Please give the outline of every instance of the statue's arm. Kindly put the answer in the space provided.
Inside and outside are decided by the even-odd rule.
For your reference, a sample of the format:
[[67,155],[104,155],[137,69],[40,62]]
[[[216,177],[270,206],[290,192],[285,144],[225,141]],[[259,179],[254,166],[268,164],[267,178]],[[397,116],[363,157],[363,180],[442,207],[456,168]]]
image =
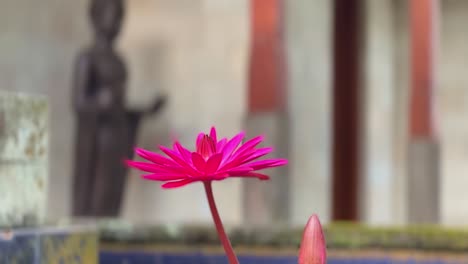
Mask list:
[[72,101],[75,111],[80,113],[89,112],[94,112],[97,108],[97,104],[95,98],[88,96],[87,91],[90,84],[91,69],[90,64],[89,57],[83,54],[77,58],[75,65],[74,71]]
[[167,97],[166,95],[162,95],[158,97],[157,97],[154,102],[151,108],[147,111],[149,115],[150,114],[151,114],[159,112],[165,105],[167,101]]

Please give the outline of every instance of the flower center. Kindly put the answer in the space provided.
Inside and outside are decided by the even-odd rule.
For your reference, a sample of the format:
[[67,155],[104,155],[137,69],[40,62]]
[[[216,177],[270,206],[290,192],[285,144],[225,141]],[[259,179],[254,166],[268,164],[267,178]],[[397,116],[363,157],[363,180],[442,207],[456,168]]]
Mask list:
[[206,134],[204,136],[197,146],[197,153],[198,153],[206,160],[212,155],[215,153],[216,153],[216,145],[213,139],[213,138]]

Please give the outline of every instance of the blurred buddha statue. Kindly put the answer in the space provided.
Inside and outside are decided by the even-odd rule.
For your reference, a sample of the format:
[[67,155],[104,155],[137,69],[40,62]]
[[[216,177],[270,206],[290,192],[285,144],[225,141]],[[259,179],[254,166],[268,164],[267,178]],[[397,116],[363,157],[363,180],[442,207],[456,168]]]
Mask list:
[[73,192],[73,216],[118,216],[125,186],[127,170],[123,163],[123,159],[130,158],[132,146],[135,142],[139,121],[144,114],[156,112],[162,107],[165,101],[163,97],[157,98],[154,104],[148,109],[137,111],[128,111],[125,106],[125,102],[127,73],[124,62],[115,51],[114,42],[120,30],[124,14],[123,0],[91,0],[90,15],[95,34],[93,44],[78,55],[75,66],[73,92],[73,105],[76,116],[76,137]]

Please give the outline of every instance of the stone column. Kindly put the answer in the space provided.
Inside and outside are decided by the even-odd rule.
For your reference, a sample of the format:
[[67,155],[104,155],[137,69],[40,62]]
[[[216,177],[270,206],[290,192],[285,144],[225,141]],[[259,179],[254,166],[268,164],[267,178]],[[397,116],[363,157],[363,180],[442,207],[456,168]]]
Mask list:
[[438,35],[437,27],[439,7],[437,0],[412,0],[410,4],[411,55],[410,123],[409,128],[410,139],[408,156],[409,160],[408,198],[408,217],[410,222],[415,223],[427,222],[434,223],[439,221],[439,146],[435,130],[434,115],[434,99],[433,92],[436,83],[435,74],[435,52],[438,48],[436,43]]
[[44,97],[33,95],[29,95],[6,92],[0,92],[0,213],[0,227],[12,227],[36,225],[42,222],[45,212],[46,204],[48,165],[48,103]]
[[409,101],[409,44],[409,28],[408,6],[409,2],[406,0],[398,0],[393,2],[395,10],[395,37],[394,41],[395,61],[393,68],[395,72],[394,78],[394,97],[395,103],[394,114],[392,122],[393,126],[393,146],[394,156],[393,186],[392,191],[393,201],[393,209],[396,223],[401,224],[406,224],[408,219],[407,215],[408,207],[407,189],[408,187],[408,151]]
[[[275,149],[274,155],[285,157],[288,143],[288,130],[287,117],[285,113],[286,93],[286,85],[285,56],[283,31],[284,23],[284,1],[280,0],[267,1],[261,0],[250,0],[250,15],[251,30],[248,93],[248,113],[246,123],[247,135],[251,137],[262,134],[266,136],[266,145],[273,145]],[[267,182],[255,180],[244,181],[244,213],[246,222],[250,225],[266,225],[272,223],[286,223],[289,215],[288,209],[289,196],[287,168],[274,168],[268,174],[273,178]]]
[[330,127],[332,46],[332,17],[333,1],[327,0],[295,0],[293,1],[285,1],[286,49],[288,70],[287,91],[287,111],[289,122],[289,156],[290,160],[288,178],[290,182],[290,196],[291,224],[303,226],[312,212],[316,212],[325,223],[330,217],[330,139],[331,131]]
[[440,39],[441,43],[440,60],[438,71],[439,84],[436,92],[438,113],[442,118],[440,118],[440,132],[439,139],[443,149],[440,156],[440,191],[441,211],[440,220],[445,225],[451,225],[466,226],[466,221],[468,214],[468,194],[466,186],[468,186],[468,164],[467,160],[468,138],[468,124],[466,120],[468,112],[468,105],[467,101],[468,95],[468,77],[466,69],[468,54],[467,44],[468,38],[466,27],[468,23],[468,1],[440,1],[441,6]]
[[395,53],[394,4],[393,0],[385,0],[379,1],[365,0],[365,23],[363,24],[365,48],[362,55],[364,72],[363,77],[363,107],[363,131],[361,135],[364,159],[362,171],[363,178],[362,185],[361,210],[362,218],[366,223],[375,224],[386,224],[393,223],[395,216],[393,205],[394,195],[394,147],[394,119],[396,109],[395,100]]

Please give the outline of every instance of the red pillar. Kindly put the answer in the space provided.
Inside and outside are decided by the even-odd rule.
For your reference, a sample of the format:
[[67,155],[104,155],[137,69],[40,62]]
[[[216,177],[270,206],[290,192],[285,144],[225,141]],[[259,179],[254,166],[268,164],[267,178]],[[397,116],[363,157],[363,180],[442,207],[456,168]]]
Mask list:
[[[282,157],[287,157],[288,141],[288,130],[287,118],[285,114],[286,98],[286,79],[283,23],[284,2],[289,0],[250,0],[250,16],[251,29],[249,67],[248,100],[248,113],[245,124],[247,135],[251,137],[261,134],[267,135],[265,145],[275,145],[275,155]],[[246,182],[244,186],[244,221],[254,226],[262,226],[274,223],[285,223],[290,215],[288,211],[289,205],[289,181],[286,168],[276,168],[269,172],[274,180],[269,184],[265,184],[258,181]]]
[[286,103],[285,84],[285,53],[283,45],[283,0],[251,0],[251,48],[249,74],[248,102],[249,112],[269,112],[284,109]]
[[436,135],[436,128],[434,120],[434,104],[433,91],[435,84],[434,73],[437,37],[438,30],[437,26],[438,18],[438,0],[410,0],[410,29],[411,73],[409,131],[408,174],[408,219],[410,223],[437,223],[439,219],[439,175],[440,153],[438,141]]
[[410,7],[411,46],[411,81],[410,130],[409,132],[412,139],[423,138],[432,138],[434,134],[433,97],[434,75],[434,60],[436,29],[436,0],[411,0]]
[[334,0],[334,73],[333,96],[333,125],[332,188],[332,220],[358,220],[358,197],[360,154],[360,101],[361,93],[359,77],[360,73],[360,18],[361,0]]

